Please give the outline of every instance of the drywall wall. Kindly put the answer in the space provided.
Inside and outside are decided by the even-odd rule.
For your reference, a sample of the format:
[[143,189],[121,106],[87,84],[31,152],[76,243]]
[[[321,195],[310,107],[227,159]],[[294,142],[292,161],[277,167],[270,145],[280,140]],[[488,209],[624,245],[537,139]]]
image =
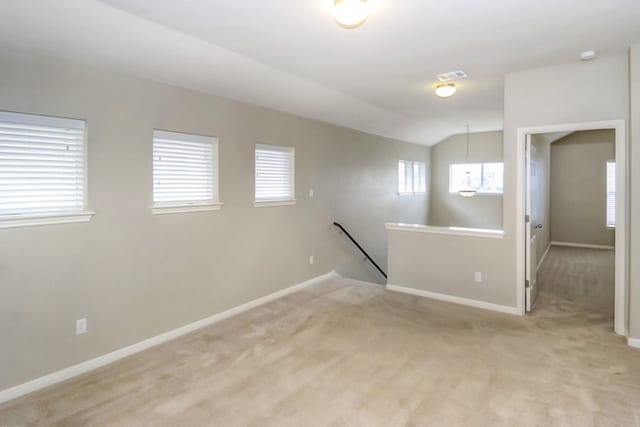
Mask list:
[[551,241],[609,246],[615,245],[615,235],[614,230],[606,227],[606,161],[615,159],[615,130],[596,130],[576,132],[551,144]]
[[[385,220],[425,223],[427,215],[427,196],[403,198],[397,196],[397,159],[429,161],[428,149],[204,94],[82,66],[0,52],[0,109],[85,119],[88,127],[88,202],[97,215],[88,223],[55,225],[0,230],[0,338],[0,390],[129,345],[303,281],[336,268],[342,274],[365,280],[383,281],[330,223],[341,220],[385,266],[386,254]],[[221,211],[157,215],[151,215],[152,132],[155,128],[220,137],[220,195],[224,205]],[[256,141],[296,147],[296,206],[253,208],[253,152]],[[88,334],[75,336],[75,319],[88,318]],[[309,265],[309,255],[315,255],[315,264]]]
[[[490,306],[497,305],[504,311],[516,311],[508,293],[503,291],[510,285],[504,282],[500,272],[503,261],[494,255],[503,245],[503,239],[476,237],[409,230],[388,229],[389,251],[389,277],[388,284],[434,294],[442,298],[451,297],[476,301]],[[475,282],[475,272],[480,272],[482,276],[482,283]]]
[[464,198],[456,194],[449,193],[449,165],[453,163],[503,162],[503,133],[499,132],[472,133],[469,137],[469,155],[467,161],[467,153],[466,134],[454,135],[433,146],[431,150],[431,191],[429,225],[444,226],[452,226],[473,228],[502,229],[502,195],[480,195],[470,198]]
[[636,341],[635,345],[640,347],[640,261],[640,213],[640,42],[632,46],[630,50],[630,84],[631,118],[630,168],[630,216],[631,221],[630,228],[630,282],[629,290],[630,294],[629,332],[630,337]]
[[[535,188],[531,195],[532,201],[531,220],[536,239],[536,266],[538,269],[551,242],[550,222],[551,210],[551,174],[550,161],[551,149],[549,140],[543,135],[532,135],[531,140],[532,147],[531,151],[532,165],[532,189]],[[543,228],[536,228],[539,224]]]
[[[558,124],[620,119],[628,120],[629,114],[628,58],[626,53],[599,56],[597,60],[586,62],[576,62],[506,74],[505,82],[504,154],[505,162],[504,227],[506,234],[503,249],[495,255],[504,257],[499,273],[514,284],[509,291],[514,301],[518,296],[516,291],[517,275],[516,268],[519,250],[517,246],[516,231],[517,211],[518,203],[516,195],[517,163],[517,128]],[[566,79],[559,79],[558,76],[571,76]]]

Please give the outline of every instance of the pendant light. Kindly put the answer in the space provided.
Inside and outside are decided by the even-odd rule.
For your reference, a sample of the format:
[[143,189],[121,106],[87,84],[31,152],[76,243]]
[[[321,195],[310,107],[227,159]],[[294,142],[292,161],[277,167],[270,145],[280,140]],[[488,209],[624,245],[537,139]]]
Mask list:
[[[465,183],[462,188],[458,192],[460,196],[467,198],[472,197],[476,195],[476,190],[472,187],[471,172],[470,170],[467,170]],[[467,164],[469,164],[469,152],[470,126],[466,124],[466,146],[467,150],[466,159]]]

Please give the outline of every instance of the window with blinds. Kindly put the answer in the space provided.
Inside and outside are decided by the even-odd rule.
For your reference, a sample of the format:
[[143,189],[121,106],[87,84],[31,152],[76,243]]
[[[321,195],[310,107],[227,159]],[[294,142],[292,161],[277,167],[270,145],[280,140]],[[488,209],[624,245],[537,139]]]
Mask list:
[[255,151],[255,202],[264,202],[294,201],[294,147],[289,147],[261,144],[256,144]]
[[409,195],[419,193],[426,193],[426,167],[425,163],[402,160],[398,161],[398,194],[403,195]]
[[6,112],[0,112],[0,217],[7,218],[75,214],[85,211],[86,182],[85,177],[85,121],[79,120]]
[[398,163],[398,193],[402,195],[409,194],[413,194],[413,170],[411,161],[400,160]]
[[607,189],[606,198],[606,223],[607,227],[615,228],[616,224],[616,165],[615,161],[608,161],[606,167],[606,191]]
[[213,205],[218,203],[218,142],[216,137],[203,136],[173,132],[154,130],[153,135],[153,204],[155,208],[187,207]]

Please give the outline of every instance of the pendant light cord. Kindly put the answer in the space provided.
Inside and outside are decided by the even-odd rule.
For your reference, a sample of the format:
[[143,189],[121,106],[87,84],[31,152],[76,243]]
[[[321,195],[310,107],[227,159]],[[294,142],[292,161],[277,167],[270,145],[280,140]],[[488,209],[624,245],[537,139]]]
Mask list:
[[469,162],[469,156],[470,152],[469,143],[470,129],[470,125],[467,124],[466,126],[467,134],[466,143],[467,141],[467,153],[466,158],[468,164]]

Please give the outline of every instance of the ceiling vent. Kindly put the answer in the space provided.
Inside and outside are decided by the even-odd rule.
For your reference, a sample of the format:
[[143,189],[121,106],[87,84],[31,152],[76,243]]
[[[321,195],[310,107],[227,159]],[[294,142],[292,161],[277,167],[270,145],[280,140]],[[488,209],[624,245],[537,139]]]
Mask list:
[[466,73],[464,71],[458,70],[459,71],[455,71],[436,75],[437,79],[442,82],[446,82],[448,81],[467,78],[468,77]]

